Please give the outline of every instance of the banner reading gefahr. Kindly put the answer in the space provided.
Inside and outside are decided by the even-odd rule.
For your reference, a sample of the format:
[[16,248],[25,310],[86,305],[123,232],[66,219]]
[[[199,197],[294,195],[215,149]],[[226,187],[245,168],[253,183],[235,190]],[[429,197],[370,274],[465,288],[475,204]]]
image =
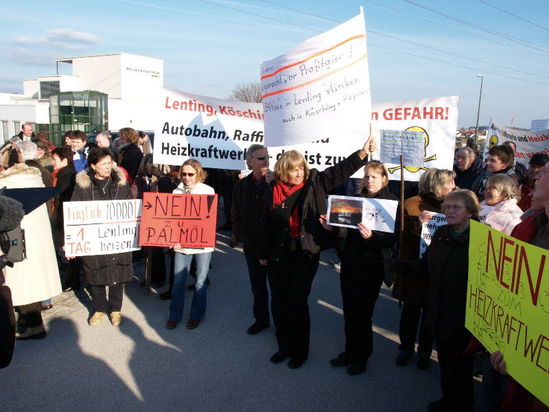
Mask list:
[[371,100],[364,18],[362,11],[359,15],[332,29],[300,44],[286,54],[261,63],[261,81],[262,99],[265,115],[265,141],[268,146],[284,146],[329,139],[330,144],[335,144],[349,148],[353,148],[369,134]]
[[502,352],[508,373],[523,386],[549,407],[549,324],[549,251],[515,239],[478,222],[471,221],[466,319],[465,327],[491,352],[498,350]]
[[496,123],[492,122],[487,132],[487,143],[485,146],[485,152],[495,145],[500,145],[508,140],[516,144],[515,160],[523,164],[527,167],[530,159],[535,153],[543,152],[549,155],[549,130],[526,130],[500,126]]
[[157,123],[155,130],[155,143],[153,161],[159,164],[180,165],[188,158],[198,159],[204,167],[240,170],[245,168],[246,148],[255,143],[263,144],[263,111],[262,104],[223,100],[210,97],[189,94],[163,88],[152,108],[156,113]]

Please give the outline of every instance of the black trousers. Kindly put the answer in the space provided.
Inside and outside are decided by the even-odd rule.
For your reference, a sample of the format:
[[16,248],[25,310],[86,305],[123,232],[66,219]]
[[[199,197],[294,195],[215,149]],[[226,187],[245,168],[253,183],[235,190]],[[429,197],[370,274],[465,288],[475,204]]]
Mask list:
[[258,256],[245,254],[249,275],[251,288],[253,295],[253,313],[256,323],[267,326],[270,325],[269,306],[269,296],[267,274],[267,266],[261,266],[257,257]]
[[450,409],[462,412],[473,411],[474,403],[473,372],[473,360],[471,356],[464,356],[463,353],[467,347],[471,334],[464,328],[451,334],[454,336],[436,336],[436,346],[438,354],[440,373],[441,388],[445,405]]
[[372,317],[383,279],[382,268],[376,268],[372,262],[346,262],[344,259],[341,263],[340,283],[342,295],[345,326],[345,335],[346,339],[345,352],[350,361],[364,367],[373,350]]
[[299,249],[294,251],[289,251],[277,262],[269,262],[268,275],[271,292],[271,309],[276,330],[276,336],[279,350],[294,358],[303,359],[308,358],[310,333],[310,322],[308,302],[311,286],[319,264],[319,254],[310,254]]
[[413,352],[415,348],[416,337],[418,334],[418,325],[419,325],[418,348],[419,353],[431,354],[433,343],[433,336],[428,326],[426,326],[425,317],[426,311],[420,306],[411,305],[404,303],[402,308],[399,331],[400,344],[399,349]]
[[[100,285],[90,285],[93,307],[95,312],[118,312],[121,310],[124,291],[124,284],[117,284],[117,285],[108,287]],[[109,289],[108,294],[108,300],[107,297],[107,288]]]
[[18,324],[18,328],[33,327],[41,326],[43,322],[41,314],[42,302],[36,302],[30,304],[22,305],[18,306],[19,313]]

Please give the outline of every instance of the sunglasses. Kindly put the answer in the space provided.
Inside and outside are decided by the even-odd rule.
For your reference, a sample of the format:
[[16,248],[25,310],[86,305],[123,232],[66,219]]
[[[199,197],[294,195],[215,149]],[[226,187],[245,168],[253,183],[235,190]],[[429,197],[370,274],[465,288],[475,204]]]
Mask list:
[[187,176],[192,177],[196,174],[194,173],[187,173],[183,172],[179,175],[181,175],[181,177],[185,177]]
[[264,160],[268,157],[264,155],[259,155],[261,156],[257,156],[256,159],[259,160]]

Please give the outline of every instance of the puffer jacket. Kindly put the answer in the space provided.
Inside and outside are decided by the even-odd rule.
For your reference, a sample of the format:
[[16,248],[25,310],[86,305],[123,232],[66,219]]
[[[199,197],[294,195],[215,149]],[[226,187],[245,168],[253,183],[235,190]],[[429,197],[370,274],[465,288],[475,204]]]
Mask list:
[[[132,256],[131,252],[126,252],[106,255],[101,255],[85,256],[81,257],[87,281],[90,285],[103,285],[110,286],[130,281],[133,275]],[[116,167],[112,170],[110,183],[104,188],[105,180],[98,180],[93,176],[93,172],[90,168],[80,172],[76,175],[76,185],[71,200],[72,201],[111,200],[132,199],[130,188],[122,170]]]

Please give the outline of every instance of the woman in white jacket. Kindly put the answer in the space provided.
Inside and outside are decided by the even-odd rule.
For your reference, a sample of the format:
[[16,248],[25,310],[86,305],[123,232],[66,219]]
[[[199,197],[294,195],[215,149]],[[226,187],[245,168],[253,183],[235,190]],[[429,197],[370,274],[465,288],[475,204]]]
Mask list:
[[[180,245],[175,245],[174,280],[168,320],[166,326],[169,330],[175,328],[181,320],[183,313],[186,287],[185,282],[194,258],[196,266],[196,278],[195,289],[191,306],[190,318],[187,324],[187,329],[195,329],[203,318],[205,313],[207,301],[207,286],[206,282],[211,258],[214,248],[181,248]],[[215,194],[214,189],[203,183],[207,175],[198,160],[189,159],[180,167],[179,176],[181,182],[178,187],[174,189],[172,193],[187,194]]]
[[484,194],[485,198],[480,205],[481,206],[480,215],[480,220],[491,227],[509,235],[515,226],[520,223],[523,212],[517,204],[518,191],[518,187],[513,179],[507,175],[503,174],[495,174],[488,179],[485,188]]

